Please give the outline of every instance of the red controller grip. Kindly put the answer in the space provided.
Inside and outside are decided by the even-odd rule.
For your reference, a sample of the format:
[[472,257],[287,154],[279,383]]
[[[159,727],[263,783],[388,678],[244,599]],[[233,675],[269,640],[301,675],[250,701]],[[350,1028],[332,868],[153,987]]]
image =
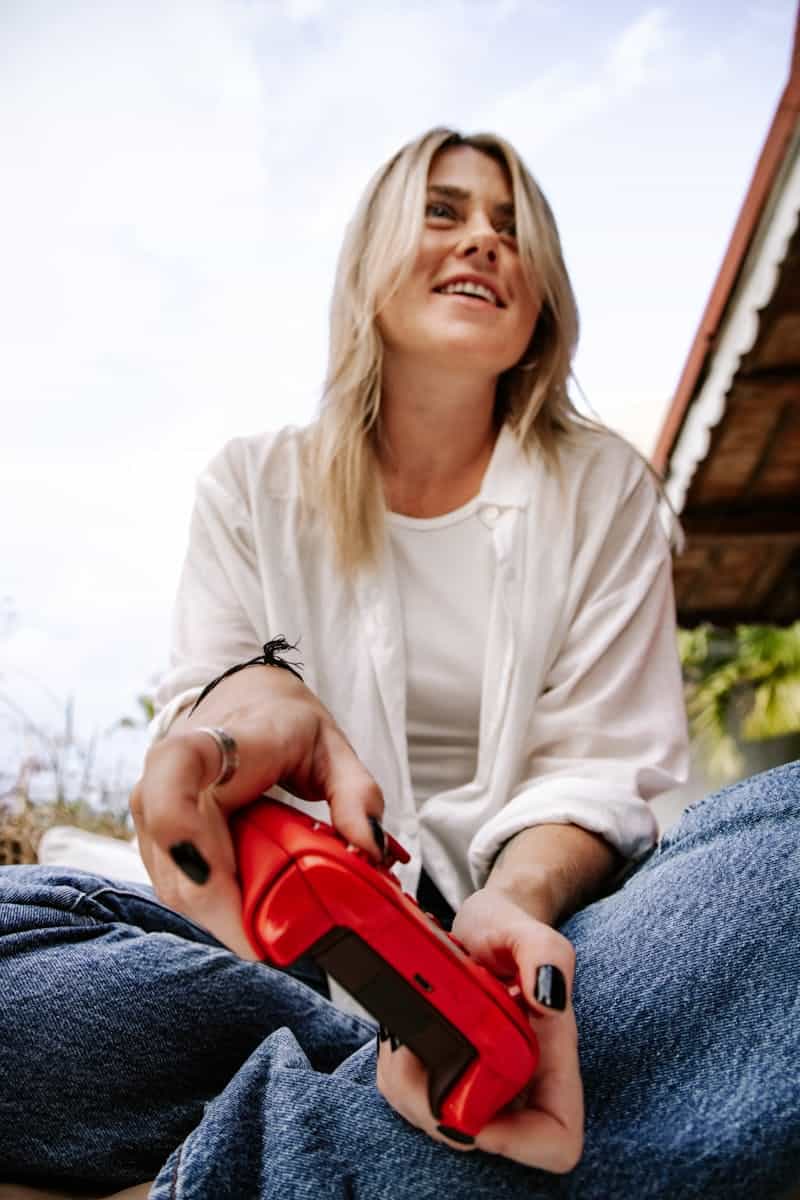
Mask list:
[[[521,1091],[537,1067],[538,1042],[520,1005],[519,988],[506,986],[473,960],[402,888],[390,870],[374,865],[364,853],[345,843],[331,826],[277,801],[264,798],[236,814],[231,823],[242,890],[244,927],[258,955],[281,968],[307,953],[420,1058],[428,1069],[430,1106],[445,1134],[467,1142]],[[395,842],[393,859],[407,861],[408,854]]]

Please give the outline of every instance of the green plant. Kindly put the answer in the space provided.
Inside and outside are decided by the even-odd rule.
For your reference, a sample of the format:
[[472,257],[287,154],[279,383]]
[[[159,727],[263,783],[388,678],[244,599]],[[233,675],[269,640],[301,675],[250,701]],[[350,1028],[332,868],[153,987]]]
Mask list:
[[739,625],[734,631],[703,624],[695,630],[679,630],[679,651],[684,674],[687,708],[691,731],[703,754],[710,776],[720,780],[730,780],[743,773],[744,761],[738,743],[758,741],[800,732],[800,621],[786,628],[769,625]]

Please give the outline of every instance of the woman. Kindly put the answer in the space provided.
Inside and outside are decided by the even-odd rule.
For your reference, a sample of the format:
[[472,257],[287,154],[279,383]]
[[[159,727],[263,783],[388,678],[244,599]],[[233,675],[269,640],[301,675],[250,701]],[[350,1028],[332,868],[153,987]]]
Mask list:
[[[798,1039],[776,1015],[795,957],[769,912],[797,913],[786,892],[791,771],[731,791],[691,814],[655,855],[656,826],[646,801],[681,778],[687,757],[668,553],[647,468],[623,442],[578,417],[566,392],[578,321],[551,214],[534,181],[506,142],[434,130],[403,149],[373,180],[345,240],[333,305],[330,367],[321,419],[309,430],[231,442],[202,475],[178,600],[173,669],[163,686],[155,740],[132,802],[143,854],[160,900],[92,878],[15,875],[12,979],[41,997],[42,945],[67,980],[77,976],[90,1013],[61,1022],[57,1039],[79,1128],[68,1145],[57,1127],[68,1100],[48,1101],[45,1134],[20,1139],[10,1159],[19,1177],[123,1185],[157,1172],[151,1196],[665,1196],[780,1194],[797,1162],[798,1105],[786,1093],[787,1056]],[[428,1108],[423,1067],[405,1047],[378,1046],[372,1028],[288,977],[248,961],[227,818],[238,806],[278,784],[311,807],[326,800],[338,831],[379,860],[384,826],[412,851],[402,882],[445,916],[474,956],[503,976],[518,974],[542,1048],[542,1063],[523,1102],[484,1128],[472,1154],[445,1138]],[[255,663],[261,644],[284,636],[300,644],[304,680],[271,650]],[[612,886],[626,862],[637,863],[622,890],[585,907]],[[757,1012],[782,1031],[777,1053],[755,1020]],[[770,853],[771,873],[753,896],[754,864]],[[86,1078],[68,1081],[81,1050]],[[589,1103],[585,1150],[582,1073]]]

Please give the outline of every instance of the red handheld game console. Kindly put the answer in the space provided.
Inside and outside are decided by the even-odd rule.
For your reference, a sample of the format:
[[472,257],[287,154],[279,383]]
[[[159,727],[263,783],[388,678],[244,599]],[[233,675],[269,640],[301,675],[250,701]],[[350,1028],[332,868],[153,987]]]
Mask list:
[[275,966],[286,967],[307,953],[385,1027],[420,1058],[429,1071],[429,1101],[442,1133],[465,1144],[526,1085],[538,1064],[538,1043],[527,1019],[518,987],[508,987],[474,961],[458,943],[405,892],[389,868],[396,861],[408,861],[408,853],[387,834],[387,866],[375,866],[365,853],[347,844],[331,826],[268,797],[238,812],[231,823],[242,890],[244,927],[258,955]]

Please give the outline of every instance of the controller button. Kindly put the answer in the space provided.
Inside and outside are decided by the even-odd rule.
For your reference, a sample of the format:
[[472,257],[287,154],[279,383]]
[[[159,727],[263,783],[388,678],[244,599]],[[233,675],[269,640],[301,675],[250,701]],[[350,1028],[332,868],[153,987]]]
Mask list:
[[410,861],[410,856],[407,850],[391,835],[386,832],[386,847],[385,860],[390,865],[396,862],[406,863]]
[[437,1126],[437,1131],[451,1140],[463,1145],[473,1145],[475,1140],[473,1136],[456,1129],[441,1124]]

